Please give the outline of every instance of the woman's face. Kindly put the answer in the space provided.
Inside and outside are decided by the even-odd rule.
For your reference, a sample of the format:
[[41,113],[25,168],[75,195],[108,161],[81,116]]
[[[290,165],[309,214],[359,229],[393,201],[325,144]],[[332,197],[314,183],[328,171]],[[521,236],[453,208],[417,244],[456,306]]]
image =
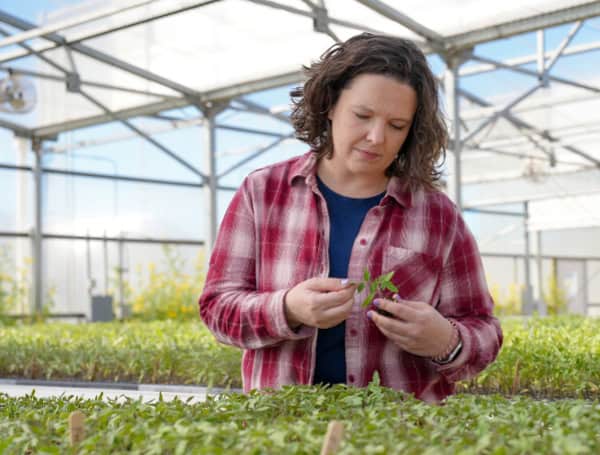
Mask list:
[[409,132],[417,105],[417,96],[415,90],[408,85],[390,77],[376,74],[362,74],[353,79],[347,87],[341,91],[338,101],[328,114],[332,124],[333,152],[332,167],[344,177],[365,177],[370,180],[379,177],[386,180],[385,171],[395,159]]

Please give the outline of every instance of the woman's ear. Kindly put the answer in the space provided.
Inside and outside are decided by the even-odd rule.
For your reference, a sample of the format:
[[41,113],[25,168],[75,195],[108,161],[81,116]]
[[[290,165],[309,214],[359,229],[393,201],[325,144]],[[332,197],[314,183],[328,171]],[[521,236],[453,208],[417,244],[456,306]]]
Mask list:
[[333,105],[329,110],[327,114],[327,118],[331,121],[333,120],[334,111],[336,106],[337,105]]

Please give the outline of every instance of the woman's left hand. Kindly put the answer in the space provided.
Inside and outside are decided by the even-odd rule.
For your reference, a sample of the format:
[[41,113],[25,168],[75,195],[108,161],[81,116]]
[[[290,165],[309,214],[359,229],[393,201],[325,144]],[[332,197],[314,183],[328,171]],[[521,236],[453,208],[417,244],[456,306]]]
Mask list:
[[385,336],[393,342],[401,349],[416,355],[426,357],[433,357],[438,355],[446,349],[451,340],[454,330],[451,323],[429,304],[419,301],[376,299],[375,306],[392,314],[392,317],[382,315],[374,311],[369,311],[368,316]]

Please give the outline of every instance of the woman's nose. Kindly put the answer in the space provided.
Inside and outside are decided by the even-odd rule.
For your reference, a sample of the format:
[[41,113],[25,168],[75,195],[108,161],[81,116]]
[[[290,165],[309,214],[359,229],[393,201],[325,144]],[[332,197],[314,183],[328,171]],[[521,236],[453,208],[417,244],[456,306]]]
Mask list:
[[374,121],[369,125],[369,130],[367,134],[367,139],[370,143],[375,144],[379,144],[384,142],[385,136],[385,126],[382,122]]

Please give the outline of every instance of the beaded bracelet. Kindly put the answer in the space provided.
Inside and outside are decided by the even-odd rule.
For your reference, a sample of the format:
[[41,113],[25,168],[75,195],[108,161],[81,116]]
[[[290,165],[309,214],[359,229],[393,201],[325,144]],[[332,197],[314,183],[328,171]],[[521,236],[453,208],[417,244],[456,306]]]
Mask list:
[[455,350],[460,341],[460,335],[457,326],[453,320],[447,319],[450,323],[452,325],[453,331],[451,339],[448,345],[441,354],[435,356],[431,359],[436,362],[442,362],[446,360]]

